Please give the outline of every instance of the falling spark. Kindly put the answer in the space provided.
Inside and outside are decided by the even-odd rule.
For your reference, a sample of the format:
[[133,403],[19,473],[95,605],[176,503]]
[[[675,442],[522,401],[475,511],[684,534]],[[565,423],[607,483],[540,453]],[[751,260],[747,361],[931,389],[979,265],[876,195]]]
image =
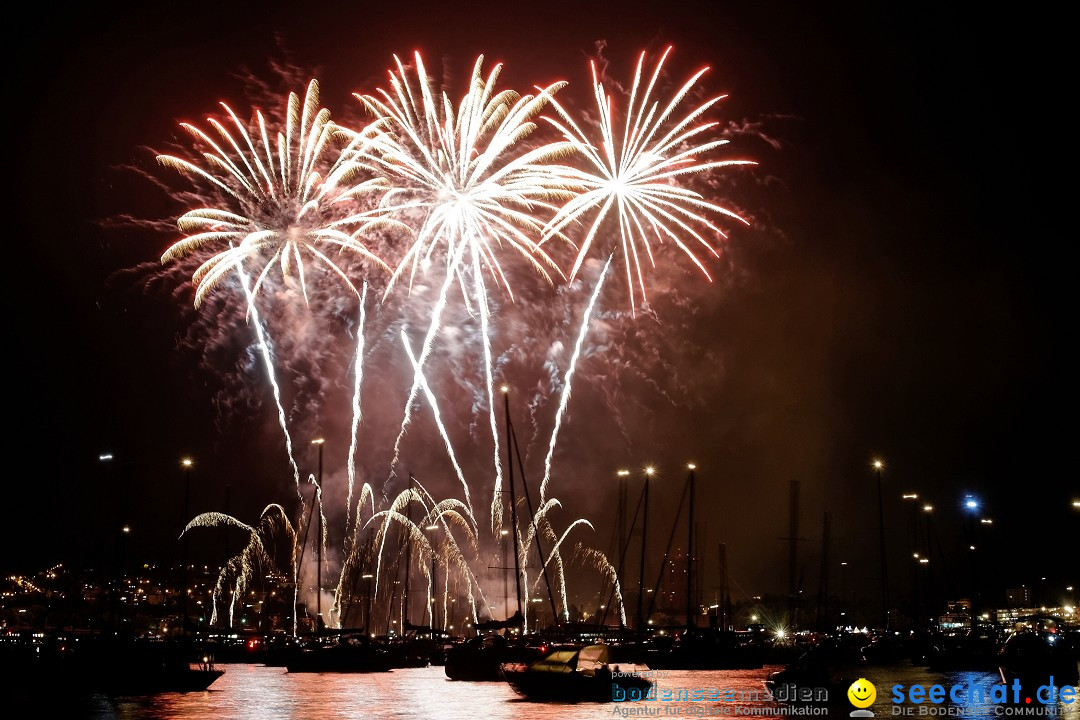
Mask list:
[[591,316],[598,299],[613,257],[613,255],[608,258],[601,272],[583,316],[574,350],[563,381],[563,387],[545,461],[545,472],[540,488],[540,502],[544,503],[551,474],[552,461],[556,447],[558,436],[570,396],[573,377],[588,329]]

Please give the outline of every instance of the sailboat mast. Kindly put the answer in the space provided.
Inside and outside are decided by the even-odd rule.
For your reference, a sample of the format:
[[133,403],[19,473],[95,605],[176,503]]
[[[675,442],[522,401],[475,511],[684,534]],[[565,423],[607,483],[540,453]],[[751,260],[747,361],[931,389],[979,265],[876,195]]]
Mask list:
[[695,467],[692,463],[689,467],[689,499],[687,533],[687,553],[686,596],[687,600],[686,613],[686,625],[688,629],[692,628],[694,623],[693,616],[693,573],[694,531],[695,489],[696,485],[695,478]]
[[652,468],[647,468],[644,476],[643,499],[643,517],[639,574],[638,611],[637,625],[639,634],[644,632],[646,619],[644,615],[644,573],[646,558],[649,494],[649,479],[653,473]]
[[[406,505],[406,515],[409,522],[406,535],[406,547],[405,572],[402,596],[401,627],[401,633],[404,637],[408,624],[410,593],[411,557],[412,542],[411,539],[411,525],[412,521],[411,512],[412,498],[410,496]],[[412,492],[414,484],[414,478],[411,472],[408,478],[409,481],[408,488]]]
[[504,385],[502,389],[504,400],[505,422],[506,428],[507,468],[510,493],[511,524],[510,533],[512,537],[514,560],[514,570],[517,610],[519,616],[523,614],[520,564],[519,557],[519,542],[517,530],[518,526],[516,511],[516,493],[514,479],[512,449],[512,428],[510,420],[509,395],[509,388]]

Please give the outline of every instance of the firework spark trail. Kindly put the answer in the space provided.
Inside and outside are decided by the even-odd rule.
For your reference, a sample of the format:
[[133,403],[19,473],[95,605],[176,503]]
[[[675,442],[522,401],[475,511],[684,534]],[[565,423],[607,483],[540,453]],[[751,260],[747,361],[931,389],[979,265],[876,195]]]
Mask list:
[[562,421],[570,398],[573,377],[588,329],[591,316],[598,299],[614,255],[612,253],[603,268],[597,281],[583,316],[573,354],[563,381],[563,389],[553,428],[545,461],[545,470],[543,479],[540,486],[540,500],[541,504],[545,501],[547,490],[551,475],[552,462]]
[[596,549],[583,547],[579,544],[575,549],[575,556],[590,561],[593,568],[602,573],[610,585],[619,609],[620,625],[626,627],[626,612],[621,585],[616,569],[604,553]]
[[[413,361],[414,369],[413,381],[405,407],[399,432],[395,440],[390,472],[392,476],[400,459],[400,448],[412,415],[412,406],[424,380],[422,369],[433,348],[435,338],[440,328],[442,315],[446,307],[450,288],[454,282],[458,263],[465,246],[463,245],[453,254],[453,258],[447,269],[447,273],[432,311],[431,319],[418,360]],[[401,332],[408,348],[407,340],[404,336],[405,330]]]
[[707,268],[676,230],[697,242],[716,258],[719,251],[693,226],[698,225],[723,238],[727,235],[704,214],[712,212],[749,225],[745,219],[678,183],[687,176],[730,166],[756,164],[745,160],[699,161],[701,157],[729,143],[725,139],[703,140],[701,136],[719,125],[713,121],[690,127],[725,96],[713,97],[668,126],[669,118],[708,68],[696,72],[664,106],[652,96],[670,47],[661,56],[645,88],[641,89],[645,52],[639,58],[630,93],[621,135],[614,125],[613,102],[598,77],[596,63],[592,63],[593,91],[599,118],[600,141],[594,144],[567,112],[554,98],[550,99],[560,119],[545,118],[570,141],[589,169],[563,168],[560,175],[576,180],[578,192],[546,225],[542,242],[596,211],[569,275],[573,280],[610,212],[617,216],[619,241],[626,271],[632,313],[636,313],[636,293],[640,291],[642,302],[647,302],[643,261],[655,265],[649,229],[660,244],[669,239],[712,281]]
[[351,537],[346,540],[345,559],[342,563],[335,598],[335,611],[340,615],[342,603],[347,600],[345,586],[350,570],[355,567],[360,559],[357,554],[368,549],[360,544],[359,539],[364,527],[361,521],[363,509],[366,503],[370,505],[370,512],[374,516],[374,493],[369,483],[365,482],[361,486],[360,493],[356,503],[356,513],[351,532]]
[[[266,551],[265,542],[262,535],[265,530],[273,530],[274,522],[272,517],[268,518],[268,513],[275,509],[284,512],[279,506],[273,504],[266,507],[260,517],[258,528],[246,524],[232,516],[216,512],[203,513],[192,519],[181,533],[181,537],[192,528],[230,525],[244,530],[250,533],[248,543],[238,555],[227,560],[219,572],[212,598],[211,626],[216,624],[218,616],[218,604],[225,591],[225,583],[230,575],[235,579],[234,592],[230,601],[229,612],[230,625],[234,617],[235,604],[249,584],[254,572],[256,563],[269,565],[273,565],[273,561]],[[287,520],[282,514],[284,528],[292,532]]]
[[248,278],[241,265],[239,260],[236,260],[236,271],[246,296],[248,311],[255,329],[259,347],[263,358],[276,407],[278,421],[285,438],[287,455],[293,471],[294,481],[297,492],[303,505],[303,499],[300,493],[300,481],[299,468],[294,456],[292,439],[288,429],[286,416],[282,402],[280,387],[277,381],[273,363],[272,355],[255,302],[254,295],[248,284]]
[[480,318],[486,387],[488,396],[488,413],[493,442],[493,461],[496,475],[490,513],[491,517],[491,530],[494,535],[502,526],[502,504],[501,500],[503,472],[498,428],[495,413],[495,398],[492,371],[493,364],[489,331],[489,304],[478,252],[474,244],[472,253],[475,291]]
[[215,512],[207,512],[199,515],[192,519],[184,528],[179,537],[182,538],[190,529],[201,527],[212,527],[219,526],[223,524],[232,525],[249,532],[254,532],[254,528],[232,516],[223,513]]
[[[571,523],[564,531],[561,537],[556,541],[548,558],[543,568],[534,581],[534,590],[536,589],[542,576],[542,572],[548,565],[552,563],[557,552],[572,530],[579,525],[584,525],[591,529],[595,529],[593,525],[587,520],[583,518],[579,518]],[[564,613],[568,612],[566,603],[565,588],[563,590],[563,601]]]
[[[345,527],[346,554],[348,554],[351,535],[349,531],[350,515],[355,477],[355,459],[357,444],[358,429],[362,419],[361,410],[361,388],[363,376],[364,344],[366,317],[366,302],[368,286],[364,281],[359,304],[359,324],[357,330],[357,344],[356,357],[354,365],[354,385],[352,403],[352,419],[350,431],[350,443],[347,462],[348,482]],[[357,518],[359,522],[359,508]]]
[[321,485],[313,474],[309,476],[308,480],[315,488],[315,502],[318,508],[320,524],[320,556],[325,563],[328,532],[328,523],[325,518]]
[[386,542],[389,535],[388,531],[391,521],[397,521],[404,529],[410,541],[417,542],[422,551],[430,546],[427,538],[415,523],[399,511],[415,500],[423,507],[426,513],[428,509],[422,496],[414,489],[410,487],[400,493],[393,501],[388,509],[374,514],[368,521],[368,526],[380,518],[384,519],[376,535],[379,546],[377,557],[373,601],[377,595]]
[[451,440],[442,419],[437,400],[428,383],[417,358],[414,354],[408,340],[407,334],[402,329],[401,337],[405,350],[421,387],[431,407],[434,420],[446,447],[448,455],[453,465],[455,472],[462,487],[469,517],[475,522],[468,484],[465,479],[462,469],[456,457]]
[[446,562],[452,559],[457,563],[459,571],[466,579],[468,599],[474,622],[477,618],[477,603],[474,590],[480,595],[480,599],[486,606],[487,602],[482,590],[475,578],[461,549],[459,544],[451,531],[451,521],[465,533],[474,555],[477,549],[477,541],[475,531],[475,520],[461,501],[454,499],[447,499],[436,503],[430,492],[418,481],[414,481],[417,487],[421,490],[431,503],[431,508],[424,520],[425,524],[431,524],[435,519],[441,524],[449,545],[450,555]]
[[541,532],[545,534],[545,539],[553,543],[546,565],[554,562],[556,569],[556,578],[558,583],[559,595],[562,605],[564,619],[569,621],[569,611],[566,576],[565,568],[560,549],[561,541],[556,541],[555,532],[546,518],[541,527]]
[[[531,521],[527,527],[524,539],[520,543],[520,564],[524,567],[533,542],[538,542],[537,533],[544,533],[545,539],[554,539],[554,534],[547,517],[550,511],[557,507],[562,508],[561,502],[555,498],[551,498],[541,503]],[[543,566],[538,573],[536,583],[542,577],[549,562],[554,558],[557,570],[560,590],[559,595],[565,611],[567,601],[565,585],[565,579],[563,563],[556,547],[554,552],[546,559]],[[527,573],[525,577],[528,586]]]

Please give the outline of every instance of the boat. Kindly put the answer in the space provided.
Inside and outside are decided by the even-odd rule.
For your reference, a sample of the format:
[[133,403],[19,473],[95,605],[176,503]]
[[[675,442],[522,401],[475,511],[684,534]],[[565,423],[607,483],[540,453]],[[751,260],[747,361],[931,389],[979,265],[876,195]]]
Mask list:
[[570,646],[555,646],[540,659],[529,664],[507,663],[502,666],[503,677],[518,694],[529,700],[555,702],[600,702],[647,700],[653,687],[652,682],[633,671],[624,672],[617,666],[611,667],[609,663],[609,648],[605,645]]
[[1024,692],[1036,692],[1040,686],[1052,684],[1058,686],[1080,684],[1080,667],[1065,633],[1062,619],[1051,616],[1036,615],[1023,618],[1018,622],[1000,650],[998,657],[998,669],[1004,683],[1009,686],[1018,681]]
[[27,693],[49,692],[58,686],[72,692],[99,693],[112,697],[149,695],[164,692],[197,692],[207,690],[225,672],[214,666],[212,653],[186,642],[167,641],[156,639],[124,639],[100,636],[74,637],[57,636],[20,640],[7,644],[0,660],[0,669],[17,690]]
[[640,654],[643,662],[652,668],[665,669],[709,670],[757,669],[764,667],[761,649],[735,632],[706,628],[692,628],[674,636],[655,637],[640,646]]
[[504,664],[528,664],[542,657],[547,648],[542,645],[531,645],[527,639],[511,638],[497,634],[484,634],[450,646],[445,653],[444,672],[449,679],[457,681],[503,681],[501,669]]
[[201,655],[192,662],[184,652],[150,647],[145,649],[138,649],[117,658],[118,665],[110,669],[99,669],[96,673],[98,679],[95,684],[99,690],[110,696],[131,696],[155,694],[165,692],[198,692],[207,690],[225,671],[215,668],[211,655]]
[[838,671],[839,667],[850,667],[855,660],[849,647],[833,639],[828,639],[808,649],[802,656],[788,664],[781,670],[769,673],[764,683],[768,691],[777,702],[794,706],[816,706],[830,708],[848,707],[847,690],[858,676]]
[[924,661],[929,670],[940,672],[969,671],[995,671],[998,667],[998,653],[1001,646],[1000,634],[996,627],[988,624],[979,624],[964,632],[953,634],[945,634],[933,639],[925,656]]
[[356,673],[383,672],[391,670],[394,664],[392,654],[363,634],[339,634],[335,636],[312,638],[291,653],[285,664],[289,673]]

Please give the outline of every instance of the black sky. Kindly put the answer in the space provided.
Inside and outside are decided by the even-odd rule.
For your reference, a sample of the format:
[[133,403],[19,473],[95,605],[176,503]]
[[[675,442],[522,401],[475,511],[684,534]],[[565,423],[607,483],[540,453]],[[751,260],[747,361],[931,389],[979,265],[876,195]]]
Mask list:
[[1070,462],[1075,381],[1067,338],[1072,334],[1071,129],[1064,107],[1074,82],[1061,19],[1024,8],[1004,16],[933,4],[732,2],[631,4],[589,3],[205,4],[124,3],[39,11],[34,21],[8,30],[6,141],[13,158],[7,245],[7,306],[14,333],[7,346],[9,448],[1,564],[21,567],[68,557],[91,529],[97,454],[106,448],[133,460],[130,508],[147,526],[148,547],[172,548],[180,479],[175,459],[188,452],[201,458],[195,509],[218,507],[225,478],[233,485],[234,511],[253,514],[284,487],[259,485],[256,441],[224,449],[194,359],[175,350],[183,319],[173,306],[122,287],[116,271],[155,259],[170,238],[105,228],[102,221],[122,213],[165,214],[171,210],[119,166],[147,161],[138,148],[172,138],[178,120],[201,116],[220,98],[240,98],[241,72],[266,73],[268,57],[284,58],[321,77],[324,102],[340,107],[351,92],[381,79],[394,51],[446,59],[460,76],[479,51],[508,64],[508,83],[584,78],[584,62],[601,39],[619,77],[641,48],[675,44],[678,73],[709,63],[708,90],[730,92],[724,119],[758,121],[781,146],[749,145],[763,166],[738,200],[754,214],[759,231],[732,251],[740,279],[728,285],[709,331],[725,349],[725,369],[707,411],[652,451],[669,468],[691,455],[701,460],[710,541],[726,540],[743,586],[781,591],[788,480],[804,483],[803,536],[815,547],[822,510],[834,511],[835,556],[872,564],[874,487],[867,460],[878,453],[889,462],[890,526],[904,528],[899,492],[919,491],[942,508],[939,522],[947,527],[964,493],[979,494],[1000,530],[996,557],[1008,582],[1030,582],[1040,575],[1074,583],[1078,515],[1066,507],[1080,489]]

